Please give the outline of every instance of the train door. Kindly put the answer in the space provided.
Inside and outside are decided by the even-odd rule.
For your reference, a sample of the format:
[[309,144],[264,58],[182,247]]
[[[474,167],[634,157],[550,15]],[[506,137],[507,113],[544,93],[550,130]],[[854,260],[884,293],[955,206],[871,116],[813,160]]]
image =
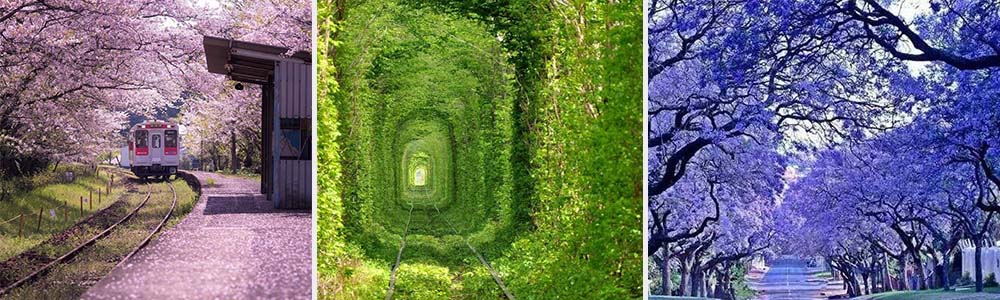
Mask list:
[[150,156],[152,164],[161,164],[164,157],[164,139],[162,131],[151,131],[150,138]]

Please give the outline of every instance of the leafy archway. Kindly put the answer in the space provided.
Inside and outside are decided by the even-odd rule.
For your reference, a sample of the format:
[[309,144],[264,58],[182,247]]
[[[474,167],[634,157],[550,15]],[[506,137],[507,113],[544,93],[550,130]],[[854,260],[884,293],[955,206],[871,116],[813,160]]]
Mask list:
[[[462,1],[391,1],[376,3],[325,3],[320,5],[321,32],[320,53],[330,61],[319,63],[322,79],[320,102],[320,219],[319,230],[321,297],[368,298],[384,297],[398,253],[402,253],[395,286],[395,297],[473,299],[502,294],[494,279],[474,253],[486,258],[518,298],[588,297],[609,298],[639,298],[641,291],[641,34],[640,3],[509,1],[474,3]],[[424,186],[416,185],[416,170],[424,170]]]

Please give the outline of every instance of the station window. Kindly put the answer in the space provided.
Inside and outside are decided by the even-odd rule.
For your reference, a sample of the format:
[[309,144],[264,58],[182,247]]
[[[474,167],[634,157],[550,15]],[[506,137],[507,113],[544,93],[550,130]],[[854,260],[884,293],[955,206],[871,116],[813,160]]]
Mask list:
[[311,146],[310,119],[306,118],[280,118],[279,158],[283,160],[311,160]]
[[164,146],[167,148],[176,148],[177,146],[177,131],[175,130],[167,130],[165,131],[164,140]]
[[144,148],[148,147],[148,131],[144,130],[137,130],[134,132],[135,146],[138,148]]

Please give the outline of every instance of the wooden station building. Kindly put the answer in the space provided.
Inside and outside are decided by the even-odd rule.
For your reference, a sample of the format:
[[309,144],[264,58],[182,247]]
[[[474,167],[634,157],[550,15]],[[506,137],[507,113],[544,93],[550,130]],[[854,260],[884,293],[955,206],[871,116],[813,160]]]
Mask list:
[[243,83],[260,85],[262,90],[262,158],[261,191],[277,208],[294,209],[311,209],[313,179],[312,130],[313,117],[312,112],[313,102],[311,56],[310,52],[300,51],[288,56],[289,49],[280,47],[214,37],[205,36],[203,42],[209,72],[225,75],[231,80]]

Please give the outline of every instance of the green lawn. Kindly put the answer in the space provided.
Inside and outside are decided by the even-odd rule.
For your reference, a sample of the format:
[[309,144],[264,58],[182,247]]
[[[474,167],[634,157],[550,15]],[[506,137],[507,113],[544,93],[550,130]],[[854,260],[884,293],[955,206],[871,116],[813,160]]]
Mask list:
[[[98,176],[88,166],[78,165],[64,165],[56,171],[48,171],[27,180],[35,187],[26,191],[17,191],[7,200],[0,203],[0,261],[6,260],[48,239],[55,233],[61,232],[79,221],[108,206],[121,196],[124,181],[121,175],[115,176],[115,184],[108,196],[106,188],[112,174],[102,167]],[[68,182],[64,179],[64,174],[69,171],[75,172],[75,180]],[[100,202],[98,202],[98,190],[101,190]],[[81,196],[84,200],[81,212]]]
[[1000,299],[1000,287],[985,288],[983,293],[976,293],[972,290],[952,291],[946,292],[942,290],[908,291],[897,291],[882,293],[866,296],[859,297],[854,299],[875,300],[959,300]]

